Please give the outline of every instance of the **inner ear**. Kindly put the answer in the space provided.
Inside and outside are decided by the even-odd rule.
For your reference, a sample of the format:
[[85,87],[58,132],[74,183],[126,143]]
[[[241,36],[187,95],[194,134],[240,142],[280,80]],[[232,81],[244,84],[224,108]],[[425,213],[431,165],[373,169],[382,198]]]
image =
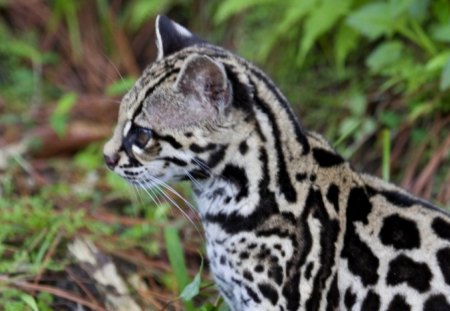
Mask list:
[[158,15],[156,19],[156,23],[155,27],[156,31],[158,54],[157,61],[169,55],[179,51],[184,48],[191,46],[195,44],[205,42],[205,41],[194,35],[189,30],[175,22],[164,16]]
[[195,54],[187,58],[175,84],[175,88],[186,97],[194,97],[203,102],[207,102],[219,108],[223,108],[229,101],[231,96],[231,88],[225,71],[223,65],[206,56]]

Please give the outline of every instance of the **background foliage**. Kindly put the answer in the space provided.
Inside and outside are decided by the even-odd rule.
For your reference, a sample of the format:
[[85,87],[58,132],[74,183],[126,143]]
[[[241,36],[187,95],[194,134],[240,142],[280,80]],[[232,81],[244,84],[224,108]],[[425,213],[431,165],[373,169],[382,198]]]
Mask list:
[[[211,284],[203,258],[202,240],[196,215],[175,194],[159,195],[154,204],[146,192],[136,192],[104,168],[101,151],[102,144],[110,134],[115,121],[119,99],[133,83],[143,68],[155,58],[154,19],[157,13],[165,14],[212,42],[226,47],[257,63],[270,74],[292,102],[304,126],[322,133],[359,169],[393,180],[414,193],[445,207],[450,207],[450,1],[443,0],[341,0],[337,6],[335,0],[236,0],[214,1],[198,0],[132,1],[108,0],[1,0],[0,5],[0,222],[0,304],[5,310],[72,310],[83,304],[102,311],[105,306],[100,294],[67,251],[67,245],[77,237],[88,237],[107,255],[114,259],[123,277],[137,275],[142,282],[129,284],[132,297],[144,308],[172,310],[226,310]],[[189,198],[189,185],[180,185],[176,190]],[[186,217],[174,207],[174,203],[185,209]]]

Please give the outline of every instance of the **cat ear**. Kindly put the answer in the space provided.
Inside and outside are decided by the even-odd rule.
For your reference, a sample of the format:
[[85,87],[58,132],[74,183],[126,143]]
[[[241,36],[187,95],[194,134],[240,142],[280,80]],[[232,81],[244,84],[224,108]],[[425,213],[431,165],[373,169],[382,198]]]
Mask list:
[[156,26],[155,24],[157,42],[158,54],[157,61],[184,48],[204,41],[193,34],[188,30],[182,26],[166,17],[159,14],[156,19]]
[[203,102],[207,102],[212,104],[219,109],[222,109],[230,101],[231,93],[231,88],[225,71],[223,65],[215,61],[211,57],[194,54],[187,58],[175,84],[175,88],[179,91],[186,97],[194,96],[199,100]]

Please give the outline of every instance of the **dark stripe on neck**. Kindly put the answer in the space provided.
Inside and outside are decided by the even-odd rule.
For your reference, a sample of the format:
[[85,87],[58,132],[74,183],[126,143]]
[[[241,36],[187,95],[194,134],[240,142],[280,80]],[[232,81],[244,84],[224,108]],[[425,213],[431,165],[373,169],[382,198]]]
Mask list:
[[280,93],[280,92],[274,84],[262,73],[258,70],[254,68],[250,67],[251,73],[256,76],[259,80],[263,82],[268,89],[273,93],[281,106],[285,111],[288,115],[290,122],[294,129],[298,143],[302,145],[303,149],[302,152],[304,155],[310,152],[310,146],[308,141],[295,116],[289,106],[287,102]]
[[258,95],[258,92],[255,86],[255,93],[254,97],[255,101],[255,105],[258,110],[267,115],[268,119],[271,124],[271,126],[275,143],[275,148],[277,156],[278,166],[278,171],[277,173],[279,186],[281,191],[285,197],[287,201],[292,203],[297,200],[297,194],[291,182],[289,174],[288,175],[286,164],[283,153],[281,139],[280,141],[281,134],[280,130],[276,122],[276,118],[269,105],[262,100]]
[[252,111],[252,99],[250,95],[251,93],[247,86],[240,82],[236,74],[229,65],[225,65],[225,69],[227,77],[231,84],[233,92],[233,100],[232,104],[235,108],[243,110],[250,114]]

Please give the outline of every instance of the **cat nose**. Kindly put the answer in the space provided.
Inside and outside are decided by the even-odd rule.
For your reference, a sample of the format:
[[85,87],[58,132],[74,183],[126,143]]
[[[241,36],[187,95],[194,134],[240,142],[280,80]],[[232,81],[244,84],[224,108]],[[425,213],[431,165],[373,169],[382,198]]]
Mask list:
[[104,158],[105,162],[109,169],[113,170],[117,164],[119,159],[119,156],[117,154],[109,155],[104,154]]

